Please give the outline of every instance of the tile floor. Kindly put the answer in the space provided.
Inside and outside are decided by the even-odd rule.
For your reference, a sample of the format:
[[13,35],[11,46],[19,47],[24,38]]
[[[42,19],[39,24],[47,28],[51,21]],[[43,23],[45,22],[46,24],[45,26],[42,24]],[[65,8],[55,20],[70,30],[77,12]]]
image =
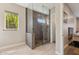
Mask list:
[[23,45],[16,47],[11,48],[1,51],[0,50],[0,55],[56,55],[55,52],[55,45],[53,44],[45,44],[41,46],[37,47],[34,49],[33,50],[29,48],[25,43],[24,45]]

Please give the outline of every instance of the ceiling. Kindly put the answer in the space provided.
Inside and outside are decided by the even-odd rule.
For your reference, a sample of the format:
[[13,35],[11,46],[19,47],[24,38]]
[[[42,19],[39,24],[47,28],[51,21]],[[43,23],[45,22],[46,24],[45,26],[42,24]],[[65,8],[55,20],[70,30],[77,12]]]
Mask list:
[[[32,3],[35,4],[39,4],[44,6],[48,8],[48,9],[52,9],[55,4],[56,3]],[[16,4],[20,5],[24,7],[27,7],[27,4],[29,3],[18,3]],[[31,2],[30,4],[32,4]]]
[[50,9],[52,9],[54,7],[55,3],[43,3],[43,5]]
[[79,3],[68,3],[68,5],[72,11],[75,16],[78,17],[79,17]]
[[[68,6],[70,7],[71,10],[72,10],[73,14],[77,17],[79,17],[79,3],[67,3]],[[48,8],[48,9],[52,9],[55,6],[56,3],[38,3],[39,5],[42,5]],[[22,5],[23,7],[27,7],[27,3],[21,3],[20,5]],[[33,4],[37,4],[37,3],[33,3]],[[32,4],[32,3],[31,3]]]

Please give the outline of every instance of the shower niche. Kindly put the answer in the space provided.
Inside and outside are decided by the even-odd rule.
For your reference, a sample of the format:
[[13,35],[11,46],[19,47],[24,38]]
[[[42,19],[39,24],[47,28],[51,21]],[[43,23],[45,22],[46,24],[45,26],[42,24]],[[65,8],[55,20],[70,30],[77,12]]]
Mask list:
[[30,9],[26,9],[26,15],[27,13],[26,17],[27,15],[26,20],[26,43],[29,47],[33,49],[34,48],[39,46],[50,42],[49,35],[49,15],[44,14],[36,11],[34,11]]

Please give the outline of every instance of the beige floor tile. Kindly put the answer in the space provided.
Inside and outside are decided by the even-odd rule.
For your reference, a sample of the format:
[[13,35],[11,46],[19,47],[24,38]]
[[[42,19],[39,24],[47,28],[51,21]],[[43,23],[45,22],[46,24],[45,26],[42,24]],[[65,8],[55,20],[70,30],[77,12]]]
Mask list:
[[0,55],[55,55],[55,45],[53,44],[45,44],[35,48],[36,49],[31,49],[25,44],[26,45],[22,45],[20,46],[7,49],[4,51],[0,51]]

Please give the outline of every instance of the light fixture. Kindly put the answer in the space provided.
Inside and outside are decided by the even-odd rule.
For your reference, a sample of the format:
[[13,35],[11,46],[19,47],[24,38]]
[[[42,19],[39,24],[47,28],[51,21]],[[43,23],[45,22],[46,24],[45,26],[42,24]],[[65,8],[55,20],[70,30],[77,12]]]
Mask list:
[[37,21],[40,23],[44,24],[45,22],[46,21],[40,18],[39,17]]

